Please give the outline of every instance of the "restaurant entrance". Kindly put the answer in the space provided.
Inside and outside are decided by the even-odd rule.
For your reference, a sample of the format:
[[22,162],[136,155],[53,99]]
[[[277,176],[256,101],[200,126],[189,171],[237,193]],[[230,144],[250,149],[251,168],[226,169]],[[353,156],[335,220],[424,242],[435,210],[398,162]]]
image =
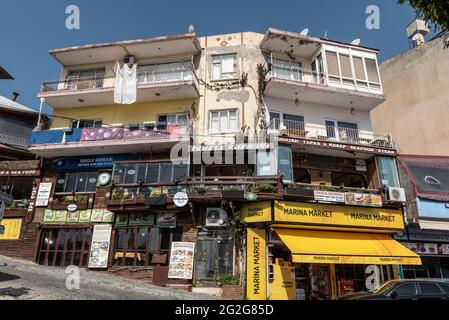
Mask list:
[[60,267],[66,267],[72,265],[85,268],[88,266],[89,257],[92,235],[92,228],[86,228],[81,229],[73,228],[66,228],[64,229],[44,229],[41,234],[37,259],[37,263],[41,265]]

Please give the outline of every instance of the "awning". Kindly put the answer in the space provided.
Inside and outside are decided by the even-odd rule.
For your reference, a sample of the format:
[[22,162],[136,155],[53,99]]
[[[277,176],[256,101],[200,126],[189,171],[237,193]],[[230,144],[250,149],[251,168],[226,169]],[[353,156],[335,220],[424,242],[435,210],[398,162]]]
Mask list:
[[419,219],[419,222],[418,220],[421,229],[426,230],[442,230],[449,231],[449,221],[441,221],[431,220]]
[[398,242],[392,239],[389,235],[381,234],[315,231],[288,229],[274,229],[281,239],[290,250],[292,254],[294,263],[342,264],[385,265],[421,265],[421,260],[419,256]]

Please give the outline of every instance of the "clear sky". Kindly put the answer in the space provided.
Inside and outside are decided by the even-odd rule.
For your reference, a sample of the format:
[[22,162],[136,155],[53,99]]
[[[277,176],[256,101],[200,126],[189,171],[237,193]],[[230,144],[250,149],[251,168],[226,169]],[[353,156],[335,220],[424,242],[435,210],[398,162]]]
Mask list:
[[[58,63],[47,53],[49,49],[85,44],[185,33],[190,24],[194,25],[199,36],[221,34],[244,31],[264,32],[270,27],[299,32],[308,27],[312,36],[323,37],[327,30],[329,39],[349,42],[360,37],[363,45],[380,49],[379,61],[398,54],[409,49],[405,28],[415,17],[415,11],[407,6],[398,6],[396,0],[262,0],[255,1],[235,0],[214,1],[210,0],[185,0],[181,1],[167,0],[158,1],[148,0],[38,0],[20,0],[8,1],[2,0],[0,4],[0,64],[14,76],[14,81],[0,81],[0,94],[9,97],[14,90],[20,93],[19,102],[35,109],[40,105],[36,97],[42,81],[58,79],[60,70]],[[72,4],[78,5],[81,12],[81,30],[67,30],[65,26],[66,14],[66,7]],[[380,30],[369,30],[364,26],[368,16],[365,12],[367,6],[372,4],[380,7]]]

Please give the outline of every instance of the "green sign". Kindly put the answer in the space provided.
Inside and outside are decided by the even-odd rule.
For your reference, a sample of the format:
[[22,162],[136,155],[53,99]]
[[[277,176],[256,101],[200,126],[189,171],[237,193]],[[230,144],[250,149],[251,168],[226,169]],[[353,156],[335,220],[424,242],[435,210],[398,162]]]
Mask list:
[[121,227],[127,227],[128,225],[129,215],[127,214],[118,214],[115,222],[115,226],[120,228]]
[[176,228],[177,220],[177,218],[176,213],[168,212],[159,212],[157,215],[157,227],[162,228]]
[[245,199],[249,201],[256,201],[257,199],[257,195],[253,193],[245,193]]
[[127,227],[154,226],[154,213],[132,213],[130,214],[118,214],[117,217],[115,224],[115,227],[120,228]]

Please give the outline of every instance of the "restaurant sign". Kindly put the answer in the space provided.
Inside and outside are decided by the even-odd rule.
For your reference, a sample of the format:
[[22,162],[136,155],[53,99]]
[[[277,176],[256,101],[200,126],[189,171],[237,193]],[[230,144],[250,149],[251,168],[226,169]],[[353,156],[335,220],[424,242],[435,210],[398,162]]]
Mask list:
[[36,177],[40,176],[40,170],[0,170],[0,176],[22,177]]
[[326,149],[339,150],[354,152],[363,153],[368,153],[389,156],[395,156],[397,155],[396,151],[392,149],[380,148],[367,145],[365,146],[349,144],[342,143],[336,142],[326,142],[297,138],[279,137],[279,143],[292,144],[296,145],[307,146]]
[[96,209],[92,210],[79,210],[75,211],[61,210],[46,210],[44,216],[44,223],[48,224],[51,223],[106,223],[111,224],[114,219],[114,213],[104,209]]
[[315,201],[325,201],[330,202],[345,203],[345,193],[337,192],[326,191],[318,190],[314,190],[314,197]]
[[52,165],[54,169],[61,170],[100,169],[113,169],[113,163],[116,161],[139,160],[141,156],[133,154],[121,154],[119,155],[107,155],[87,157],[64,158],[60,158],[53,161]]
[[369,208],[350,206],[344,206],[293,202],[275,201],[274,218],[276,224],[280,224],[299,225],[303,228],[308,227],[316,228],[317,226],[324,227],[330,230],[335,229],[347,228],[352,229],[360,229],[364,230],[368,229],[390,231],[390,232],[399,231],[404,228],[404,224],[401,210]]

